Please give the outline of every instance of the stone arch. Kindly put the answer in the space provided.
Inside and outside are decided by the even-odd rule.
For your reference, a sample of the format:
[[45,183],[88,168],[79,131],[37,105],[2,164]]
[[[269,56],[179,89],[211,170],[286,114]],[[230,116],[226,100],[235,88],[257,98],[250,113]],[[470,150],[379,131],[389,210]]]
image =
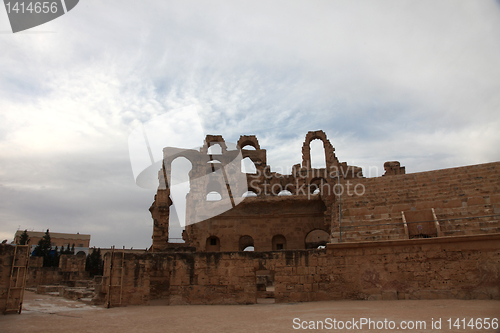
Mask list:
[[225,142],[225,141],[221,135],[207,135],[205,139],[205,142],[203,146],[200,150],[200,153],[204,154],[208,154],[209,147],[214,145],[215,144],[219,144],[221,148],[221,153],[223,154],[227,152],[227,146]]
[[292,183],[286,183],[284,186],[284,191],[288,191],[289,192],[293,195],[297,195],[297,191],[295,185]]
[[319,247],[317,246],[325,246],[329,241],[330,236],[329,233],[324,230],[320,229],[314,229],[307,234],[305,238],[305,243],[306,249],[315,249]]
[[311,141],[316,140],[320,140],[323,142],[323,146],[325,151],[325,156],[326,168],[328,169],[338,163],[334,154],[335,148],[331,144],[326,135],[324,131],[321,130],[317,131],[312,131],[308,132],[305,138],[302,149],[302,167],[309,169],[311,165],[310,146]]
[[253,189],[251,188],[250,187],[247,191],[242,194],[242,197],[254,197],[258,196],[257,192]]
[[205,196],[206,201],[218,201],[222,200],[223,195],[222,194],[222,185],[217,181],[213,180],[208,183],[206,191]]
[[220,160],[214,159],[215,160],[211,160],[207,161],[205,168],[205,173],[208,174],[216,171],[222,168],[222,163]]
[[211,180],[207,185],[206,193],[212,192],[216,191],[215,192],[221,193],[222,191],[222,185],[220,182],[213,180]]
[[207,193],[206,197],[206,201],[213,202],[217,201],[221,201],[222,199],[222,194],[220,192],[212,191],[208,193]]
[[287,249],[286,244],[286,239],[283,235],[279,234],[280,235],[275,235],[272,239],[272,250],[275,251],[281,250],[285,250]]
[[320,194],[328,194],[332,193],[332,188],[331,190],[330,185],[326,179],[322,177],[314,177],[310,182],[308,187],[309,193],[314,194],[318,193],[318,189]]
[[243,134],[238,141],[237,143],[237,147],[240,149],[244,149],[242,148],[246,146],[251,146],[255,148],[256,150],[260,150],[260,146],[257,139],[255,135],[247,135],[243,136]]
[[[168,166],[168,171],[167,176],[169,180],[169,201],[174,204],[174,209],[170,208],[168,215],[168,229],[169,241],[179,240],[189,217],[186,214],[186,197],[191,189],[191,173],[195,165],[193,163],[190,159],[183,154],[179,154],[172,160]],[[190,165],[190,169],[188,171],[188,161]]]
[[239,251],[243,251],[247,248],[250,247],[254,247],[254,241],[252,237],[248,235],[245,235],[240,237],[238,245]]
[[313,169],[322,169],[326,168],[326,159],[325,146],[323,141],[319,139],[314,139],[316,140],[312,140],[309,144],[310,152],[310,168]]
[[223,152],[222,147],[219,143],[215,142],[217,143],[212,143],[208,146],[207,150],[207,154],[212,155],[221,155]]
[[246,157],[241,160],[241,171],[242,173],[251,174],[257,174],[257,168],[254,162],[248,157]]
[[220,250],[220,239],[216,236],[211,236],[207,238],[206,243],[206,251],[209,252],[219,252]]
[[294,194],[290,191],[286,189],[284,189],[280,191],[277,195],[278,196],[290,196]]

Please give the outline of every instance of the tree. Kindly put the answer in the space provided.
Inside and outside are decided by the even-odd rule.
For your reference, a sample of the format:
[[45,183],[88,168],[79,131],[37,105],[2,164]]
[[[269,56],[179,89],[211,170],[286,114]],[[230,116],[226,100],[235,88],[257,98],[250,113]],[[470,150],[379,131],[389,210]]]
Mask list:
[[44,236],[40,240],[34,250],[34,256],[42,256],[43,258],[43,266],[46,267],[50,267],[52,266],[51,245],[51,240],[48,228]]
[[85,270],[89,272],[91,277],[95,276],[96,275],[103,275],[103,262],[101,254],[100,248],[96,249],[94,246],[92,253],[87,256],[86,261],[86,265]]
[[30,239],[28,234],[27,231],[28,230],[24,230],[22,234],[21,233],[19,240],[19,244],[17,245],[26,245],[28,244]]
[[51,266],[54,267],[59,267],[60,255],[59,256],[58,246],[56,246],[54,250],[54,251],[51,252]]

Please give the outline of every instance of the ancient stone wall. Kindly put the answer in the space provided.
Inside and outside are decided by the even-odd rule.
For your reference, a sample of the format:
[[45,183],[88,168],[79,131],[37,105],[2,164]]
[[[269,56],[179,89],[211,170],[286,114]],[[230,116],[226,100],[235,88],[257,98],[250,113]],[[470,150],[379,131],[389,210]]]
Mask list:
[[329,244],[326,255],[312,252],[292,255],[288,254],[289,258],[276,262],[275,282],[276,286],[276,300],[280,302],[309,301],[339,299],[431,299],[444,298],[467,299],[500,299],[500,234],[495,235],[454,237],[378,242]]
[[7,298],[8,294],[9,283],[13,258],[14,256],[14,246],[2,244],[0,244],[0,313],[3,313],[5,311]]
[[[324,215],[326,211],[326,207],[323,201],[317,196],[312,198],[292,196],[290,197],[272,197],[268,198],[256,197],[248,198],[235,208],[208,220],[187,227],[190,237],[191,245],[200,251],[242,251],[248,246],[253,246],[256,251],[270,251],[279,249],[273,247],[273,238],[280,237],[281,241],[275,244],[281,244],[280,249],[306,249],[305,239],[311,231],[320,230],[329,233],[330,223],[325,223]],[[215,240],[215,246],[211,246],[211,240]]]
[[[148,304],[150,300],[161,299],[170,304],[240,304],[255,303],[259,296],[271,297],[259,291],[259,272],[266,272],[267,280],[274,288],[272,295],[276,302],[289,302],[352,299],[431,299],[444,298],[467,299],[500,299],[500,233],[489,235],[447,237],[376,242],[329,244],[325,250],[296,250],[264,252],[172,253],[125,254],[123,283],[122,288],[123,304]],[[110,263],[107,259],[104,280],[109,279]]]
[[[383,177],[356,179],[350,179],[349,184],[350,192],[345,192],[342,196],[342,221],[343,241],[367,241],[389,239],[404,239],[405,235],[401,212],[407,212],[430,211],[433,207],[442,232],[442,236],[484,234],[500,231],[500,162],[491,163],[409,174],[388,175]],[[332,240],[337,242],[340,237],[338,218],[332,227]],[[357,186],[358,191],[364,191],[363,195],[356,195],[353,190]]]
[[43,261],[43,257],[30,257],[30,267],[28,271],[26,282],[26,287],[35,287],[39,285],[50,285],[68,283],[89,278],[89,274],[85,270],[85,264],[86,256],[82,255],[60,255],[59,267],[42,267]]
[[[341,171],[343,178],[362,177],[362,169],[339,162],[335,155],[335,150],[322,130],[307,133],[302,150],[302,164],[295,165],[289,170],[291,174],[274,173],[266,163],[266,151],[261,148],[255,136],[241,136],[235,147],[230,147],[221,136],[207,135],[204,145],[200,150],[185,150],[168,147],[164,149],[164,162],[159,174],[159,188],[150,210],[153,218],[153,241],[151,252],[163,251],[171,246],[168,241],[171,198],[171,189],[175,184],[171,172],[172,161],[181,156],[192,162],[189,174],[190,190],[186,197],[186,227],[183,238],[188,246],[193,246],[199,251],[216,250],[207,248],[206,243],[209,236],[217,237],[227,234],[227,230],[233,230],[232,242],[237,242],[242,237],[263,234],[267,230],[249,231],[258,219],[257,209],[263,210],[261,219],[267,219],[267,229],[273,229],[267,236],[284,236],[281,231],[287,223],[292,230],[305,223],[314,225],[312,229],[300,230],[298,235],[288,235],[296,240],[287,241],[287,249],[303,249],[306,234],[316,229],[321,229],[330,234],[332,222],[337,215],[333,188],[338,181],[337,171]],[[310,142],[317,139],[322,141],[325,151],[326,168],[311,168],[310,157]],[[318,218],[317,212],[303,206],[301,212],[293,205],[302,200],[322,201],[321,223]],[[295,217],[283,210],[271,218],[264,212],[281,202],[285,201],[285,197],[289,198],[288,206],[293,208]],[[216,241],[212,245],[223,251],[235,251],[239,246],[217,246]],[[242,202],[248,203],[245,209],[250,213],[246,216],[241,215],[242,209],[237,205]],[[263,243],[262,250],[270,250],[267,244],[273,244],[266,239]],[[253,165],[253,170],[245,170],[244,160]],[[257,201],[245,196],[250,194],[261,199]],[[218,195],[218,199],[212,200],[208,198],[210,194]],[[217,152],[209,148],[217,145],[221,146]],[[283,194],[281,201],[273,200]],[[267,208],[262,204],[267,199]],[[256,209],[247,209],[253,205]],[[254,150],[246,149],[253,146]],[[310,217],[304,221],[305,216]]]

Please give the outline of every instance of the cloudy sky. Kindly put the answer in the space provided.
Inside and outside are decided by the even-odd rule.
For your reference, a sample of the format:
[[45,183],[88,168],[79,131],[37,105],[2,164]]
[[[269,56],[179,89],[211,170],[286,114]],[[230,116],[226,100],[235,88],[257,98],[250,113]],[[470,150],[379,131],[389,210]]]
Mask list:
[[58,19],[26,31],[12,34],[5,9],[0,8],[0,187],[0,239],[12,240],[17,229],[92,234],[91,246],[108,247],[112,245],[143,248],[151,245],[152,221],[148,209],[153,200],[155,190],[139,188],[135,183],[129,152],[129,135],[142,123],[152,122],[159,117],[171,121],[151,147],[177,144],[181,132],[188,141],[199,136],[192,128],[201,128],[204,134],[221,134],[228,141],[236,142],[241,134],[255,134],[268,153],[268,165],[286,168],[301,161],[301,146],[307,131],[323,129],[332,143],[340,160],[366,168],[375,166],[381,169],[385,161],[399,160],[408,173],[496,161],[500,161],[500,1],[214,1],[176,1],[82,0],[74,9]]

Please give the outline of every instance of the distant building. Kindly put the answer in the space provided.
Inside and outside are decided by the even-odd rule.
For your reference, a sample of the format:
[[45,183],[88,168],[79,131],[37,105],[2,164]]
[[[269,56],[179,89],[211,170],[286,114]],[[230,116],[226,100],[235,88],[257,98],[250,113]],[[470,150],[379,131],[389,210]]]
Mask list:
[[[83,234],[58,233],[54,233],[49,231],[52,247],[53,249],[57,246],[59,250],[63,246],[66,250],[69,244],[70,249],[74,243],[74,248],[75,254],[82,252],[88,255],[91,235]],[[41,238],[42,239],[46,232],[27,231],[30,239],[28,244],[31,245],[32,252],[37,245]],[[25,231],[19,230],[15,232],[14,242],[18,244],[21,234]]]

